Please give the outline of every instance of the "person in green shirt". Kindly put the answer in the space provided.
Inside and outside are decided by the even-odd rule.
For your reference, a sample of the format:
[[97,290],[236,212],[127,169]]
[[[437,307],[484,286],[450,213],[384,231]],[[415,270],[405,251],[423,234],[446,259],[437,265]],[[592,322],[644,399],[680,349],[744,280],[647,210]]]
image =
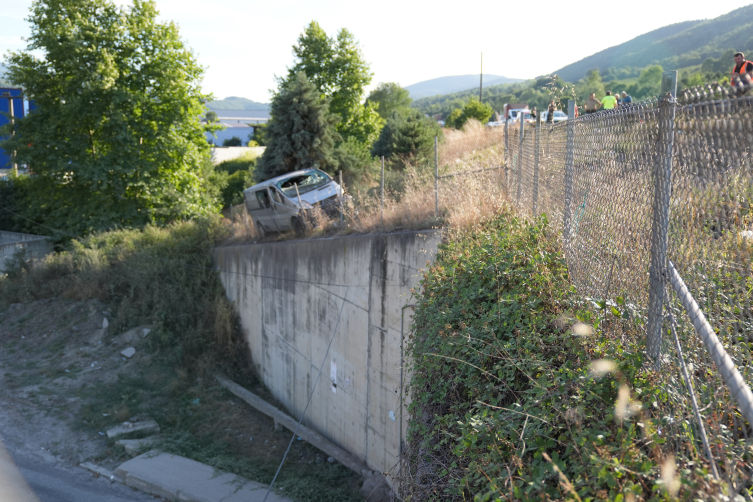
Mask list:
[[617,101],[615,97],[611,95],[611,91],[607,91],[606,96],[602,99],[601,103],[603,106],[604,110],[607,110],[614,109],[616,105]]

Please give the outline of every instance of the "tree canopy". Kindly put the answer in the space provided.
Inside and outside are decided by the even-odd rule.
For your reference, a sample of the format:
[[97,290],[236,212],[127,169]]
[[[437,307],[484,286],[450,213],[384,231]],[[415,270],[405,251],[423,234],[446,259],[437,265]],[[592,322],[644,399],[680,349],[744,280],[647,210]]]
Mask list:
[[312,21],[298,38],[297,44],[292,47],[296,63],[289,68],[287,77],[280,80],[280,92],[290,83],[294,81],[299,72],[303,72],[322,96],[328,99],[330,112],[339,116],[337,130],[343,140],[353,137],[364,143],[371,144],[378,135],[383,123],[374,106],[370,104],[362,104],[365,94],[365,87],[370,84],[372,77],[370,69],[353,34],[343,28],[337,34],[336,38],[329,37],[317,22]]
[[17,151],[18,162],[28,164],[35,175],[29,181],[29,195],[24,202],[24,216],[76,235],[117,226],[131,226],[202,214],[215,210],[200,181],[199,166],[209,151],[200,120],[205,109],[202,103],[208,98],[200,89],[203,69],[181,39],[175,23],[158,21],[154,1],[136,0],[130,7],[119,7],[109,0],[36,0],[30,12],[31,33],[25,50],[7,54],[8,80],[25,88],[26,95],[35,101],[36,110],[16,122],[16,136],[0,141],[0,148]]
[[379,138],[375,143],[372,149],[372,154],[376,156],[384,156],[388,158],[393,158],[394,164],[398,167],[404,167],[404,161],[410,158],[417,159],[426,159],[432,157],[435,137],[442,137],[441,129],[435,121],[426,117],[417,110],[410,110],[405,113],[395,112],[382,130]]
[[376,105],[376,109],[380,116],[386,120],[390,118],[395,111],[404,111],[408,109],[412,101],[409,91],[403,88],[398,83],[380,83],[368,96],[366,103],[372,103]]
[[329,112],[328,101],[321,97],[304,72],[299,72],[273,99],[271,105],[271,118],[265,129],[266,148],[257,168],[257,175],[260,181],[301,169],[315,167],[332,172],[337,168],[337,160],[335,156],[335,143],[339,138],[335,128],[337,116]]

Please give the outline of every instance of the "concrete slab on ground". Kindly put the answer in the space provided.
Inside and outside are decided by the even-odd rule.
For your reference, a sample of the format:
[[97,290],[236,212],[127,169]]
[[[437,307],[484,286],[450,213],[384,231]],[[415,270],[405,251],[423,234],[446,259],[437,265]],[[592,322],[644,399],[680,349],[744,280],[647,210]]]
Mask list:
[[[124,463],[116,470],[115,475],[125,480],[126,485],[173,501],[188,502],[263,502],[267,486],[237,476],[217,470],[207,465],[179,456],[156,451],[150,451]],[[271,493],[267,500],[271,502],[291,502],[290,499]]]

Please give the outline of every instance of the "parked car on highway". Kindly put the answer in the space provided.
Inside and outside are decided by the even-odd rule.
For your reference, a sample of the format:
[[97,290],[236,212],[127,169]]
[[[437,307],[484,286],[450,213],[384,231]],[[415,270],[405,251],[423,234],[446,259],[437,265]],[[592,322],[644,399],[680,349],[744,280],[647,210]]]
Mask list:
[[255,224],[257,229],[262,236],[272,232],[281,232],[291,230],[302,232],[310,221],[312,210],[319,208],[330,217],[338,213],[342,205],[342,189],[329,175],[318,169],[305,169],[286,174],[260,183],[244,190],[244,195],[246,207]]
[[[565,121],[568,119],[567,114],[562,111],[558,110],[554,112],[553,121],[554,122],[560,122]],[[542,111],[542,123],[545,123],[547,120],[548,111],[544,111],[543,113]]]

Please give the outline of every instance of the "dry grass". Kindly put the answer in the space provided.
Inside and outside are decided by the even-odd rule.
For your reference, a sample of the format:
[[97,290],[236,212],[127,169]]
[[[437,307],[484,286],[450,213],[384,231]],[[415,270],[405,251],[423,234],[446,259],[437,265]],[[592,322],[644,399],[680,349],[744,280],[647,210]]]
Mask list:
[[490,128],[473,119],[466,124],[462,130],[454,130],[450,129],[444,131],[445,142],[440,146],[439,155],[440,174],[456,173],[471,170],[502,166],[504,162],[504,127]]
[[[383,202],[379,185],[375,185],[365,192],[354,193],[343,217],[328,218],[321,213],[315,213],[311,227],[307,233],[308,238],[356,233],[375,233],[433,228],[447,228],[451,230],[462,230],[476,227],[496,215],[508,201],[504,188],[504,169],[464,174],[470,171],[504,166],[504,128],[486,128],[476,121],[470,121],[462,131],[445,130],[445,141],[440,148],[440,176],[448,176],[441,178],[435,192],[434,165],[408,165],[402,172],[390,172]],[[260,238],[252,220],[246,212],[244,206],[235,206],[229,215],[234,234],[226,243],[258,242]],[[267,237],[264,241],[276,241],[297,238],[293,231]],[[438,194],[438,211],[436,203]]]

